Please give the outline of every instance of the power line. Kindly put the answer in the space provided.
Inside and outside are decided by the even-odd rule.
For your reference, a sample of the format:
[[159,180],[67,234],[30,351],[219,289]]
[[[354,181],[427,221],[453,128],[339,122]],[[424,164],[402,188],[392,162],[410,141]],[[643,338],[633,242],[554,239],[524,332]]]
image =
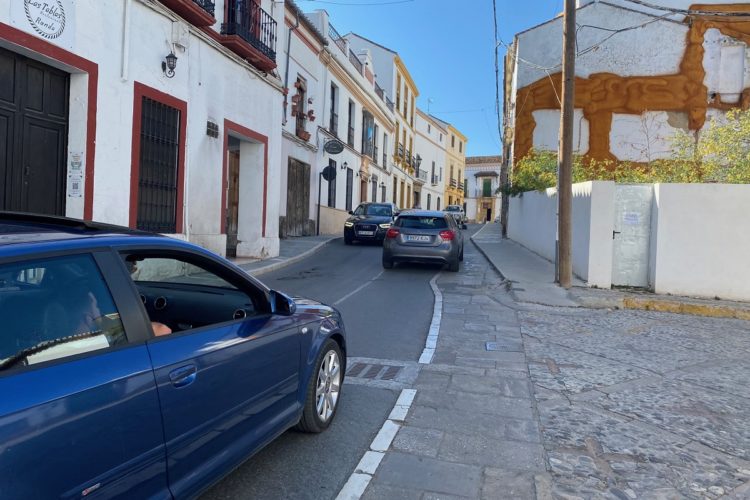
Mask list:
[[347,6],[377,6],[384,5],[401,4],[414,2],[416,0],[396,0],[380,2],[367,2],[363,3],[345,2],[340,2],[328,0],[298,0],[308,2],[325,4]]
[[676,14],[680,14],[688,16],[698,15],[701,16],[736,17],[750,17],[750,11],[721,11],[701,10],[683,9],[663,6],[644,1],[645,0],[624,0],[628,2],[655,10],[666,11]]

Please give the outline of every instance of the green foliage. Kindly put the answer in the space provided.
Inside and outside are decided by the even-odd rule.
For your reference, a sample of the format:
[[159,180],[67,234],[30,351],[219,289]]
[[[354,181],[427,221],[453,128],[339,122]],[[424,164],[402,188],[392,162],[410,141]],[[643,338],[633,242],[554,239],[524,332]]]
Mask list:
[[[673,158],[657,160],[646,163],[637,163],[608,160],[591,160],[578,156],[574,156],[573,183],[597,180],[610,180],[621,183],[699,183],[708,182],[731,183],[750,183],[750,111],[733,110],[729,112],[724,119],[712,121],[698,137],[688,132],[680,132],[672,138]],[[557,171],[557,153],[547,151],[532,151],[514,166],[511,186],[500,187],[499,192],[513,196],[528,191],[539,191],[556,185]]]

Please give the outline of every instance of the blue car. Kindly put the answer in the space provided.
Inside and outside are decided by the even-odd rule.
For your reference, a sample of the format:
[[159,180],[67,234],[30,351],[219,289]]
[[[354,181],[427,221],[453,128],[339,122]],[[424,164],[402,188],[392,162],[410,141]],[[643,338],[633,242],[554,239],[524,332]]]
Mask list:
[[129,229],[71,219],[0,212],[0,497],[11,499],[71,498],[193,498],[289,428],[319,433],[328,427],[336,414],[346,366],[346,337],[340,314],[333,308],[273,291],[227,261],[190,243]]

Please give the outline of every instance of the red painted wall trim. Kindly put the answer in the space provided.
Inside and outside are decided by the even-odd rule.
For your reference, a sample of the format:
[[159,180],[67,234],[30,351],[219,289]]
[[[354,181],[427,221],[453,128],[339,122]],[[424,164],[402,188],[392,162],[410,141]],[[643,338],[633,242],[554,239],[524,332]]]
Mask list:
[[262,231],[262,236],[266,237],[267,202],[268,184],[268,137],[229,120],[224,119],[224,147],[221,191],[221,218],[220,225],[222,234],[226,233],[226,199],[228,184],[228,152],[229,132],[232,131],[240,135],[257,141],[263,144],[264,148],[263,183]]
[[137,223],[140,146],[142,98],[145,97],[180,110],[180,120],[179,141],[181,145],[178,158],[177,192],[176,207],[176,233],[183,233],[183,211],[185,180],[186,134],[187,128],[187,103],[172,96],[147,86],[139,82],[134,82],[133,128],[132,137],[131,172],[129,223],[130,227],[135,228]]
[[93,209],[95,158],[97,108],[98,70],[98,65],[95,63],[22,31],[0,22],[0,38],[27,49],[80,70],[88,74],[88,98],[86,141],[85,188],[84,197],[84,219],[91,220],[93,216]]

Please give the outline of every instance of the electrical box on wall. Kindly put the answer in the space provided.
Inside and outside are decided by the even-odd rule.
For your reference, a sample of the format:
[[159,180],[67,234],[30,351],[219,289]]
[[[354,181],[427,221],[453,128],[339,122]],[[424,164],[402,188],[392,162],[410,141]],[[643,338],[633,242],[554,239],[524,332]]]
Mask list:
[[179,21],[172,23],[172,38],[171,42],[175,45],[183,49],[188,49],[190,33],[188,25],[186,23]]

